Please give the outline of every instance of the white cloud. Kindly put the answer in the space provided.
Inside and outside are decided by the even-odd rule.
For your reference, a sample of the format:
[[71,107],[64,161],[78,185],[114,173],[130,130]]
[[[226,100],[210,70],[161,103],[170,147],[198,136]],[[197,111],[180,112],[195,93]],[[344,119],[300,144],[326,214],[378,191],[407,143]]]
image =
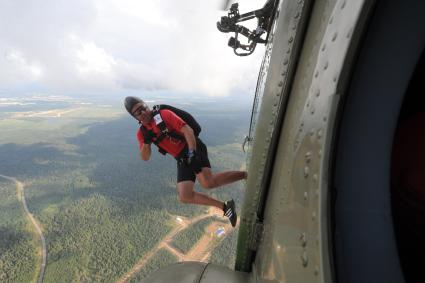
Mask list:
[[33,62],[31,62],[18,50],[11,49],[5,52],[3,58],[0,59],[1,64],[6,68],[0,70],[0,77],[4,80],[14,80],[18,83],[20,79],[28,80],[30,82],[34,81],[38,79],[42,76],[43,72],[40,66]]
[[78,71],[82,74],[88,74],[92,73],[105,74],[106,76],[110,75],[115,64],[116,64],[114,59],[111,55],[107,54],[104,50],[100,48],[93,43],[82,43],[82,49],[77,51],[77,55],[78,61],[76,66]]
[[[233,89],[249,89],[252,93],[255,83],[263,50],[262,46],[250,57],[237,58],[226,44],[230,34],[222,34],[216,28],[216,23],[224,13],[216,10],[217,1],[173,0],[140,1],[134,0],[46,0],[42,2],[26,0],[3,0],[0,4],[0,55],[0,88],[12,87],[31,82],[37,82],[52,92],[66,94],[70,93],[111,92],[128,89],[153,90],[164,90],[201,93],[214,96],[229,95]],[[262,5],[262,1],[242,1],[240,7],[257,8]]]

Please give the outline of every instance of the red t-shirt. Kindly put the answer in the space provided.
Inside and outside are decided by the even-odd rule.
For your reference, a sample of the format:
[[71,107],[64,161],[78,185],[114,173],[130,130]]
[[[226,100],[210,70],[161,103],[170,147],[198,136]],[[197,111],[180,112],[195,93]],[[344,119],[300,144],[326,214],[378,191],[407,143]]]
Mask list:
[[[171,111],[167,110],[160,110],[161,118],[165,123],[167,128],[170,132],[174,131],[184,137],[184,135],[181,131],[181,129],[186,123],[178,116]],[[162,140],[159,144],[165,151],[175,157],[182,151],[187,142],[175,139],[168,136]],[[149,124],[145,125],[146,129],[151,130],[158,136],[161,134],[161,130],[157,126],[153,120]],[[137,138],[139,142],[140,149],[142,148],[144,141],[143,135],[140,128],[137,133]]]

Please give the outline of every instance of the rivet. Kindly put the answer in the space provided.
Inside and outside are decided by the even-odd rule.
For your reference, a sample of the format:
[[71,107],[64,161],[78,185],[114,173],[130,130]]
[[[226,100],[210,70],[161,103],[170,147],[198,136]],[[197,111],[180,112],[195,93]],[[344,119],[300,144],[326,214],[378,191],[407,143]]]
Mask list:
[[331,16],[329,20],[329,24],[332,24],[333,20],[333,16]]
[[300,240],[303,247],[304,247],[308,244],[307,243],[306,233],[301,233],[299,236],[299,240]]
[[285,52],[288,54],[290,54],[291,50],[291,48],[287,48],[289,49]]
[[306,153],[305,156],[306,161],[308,164],[311,160],[311,157],[312,153],[310,151]]
[[314,222],[316,218],[316,214],[314,211],[312,214],[312,219]]
[[294,42],[293,41],[293,37],[291,36],[288,41],[290,43]]
[[325,51],[326,47],[326,44],[323,44],[322,49],[320,50]]
[[316,264],[314,272],[315,276],[319,275],[319,268]]
[[345,9],[344,8],[346,4],[346,2],[344,0],[341,6],[341,9]]
[[316,97],[319,97],[320,96],[320,92],[319,88],[316,92]]
[[283,65],[287,65],[289,61],[288,58],[285,58],[283,64]]
[[336,31],[333,35],[332,40],[333,41],[335,41],[337,37],[337,33]]
[[307,178],[309,174],[309,168],[307,165],[304,169],[304,177]]
[[303,251],[303,253],[301,257],[302,265],[305,267],[307,267],[308,263],[308,256],[306,251]]
[[319,74],[319,71],[316,71],[314,76],[317,78]]
[[337,82],[337,76],[336,74],[333,78],[333,81],[336,82]]
[[322,152],[321,148],[318,152],[318,156],[321,157],[322,153]]
[[311,109],[310,113],[313,114],[314,114],[315,110],[314,106],[312,106]]
[[293,18],[298,19],[300,15],[299,11],[295,16],[295,17]]
[[307,201],[308,199],[308,192],[304,192],[304,200]]
[[283,85],[283,81],[280,81],[278,85],[280,87],[284,86]]
[[327,117],[325,115],[323,118],[324,123],[325,122],[327,121]]
[[316,183],[318,179],[318,175],[316,173],[315,175],[314,173],[313,178],[314,183]]
[[324,67],[323,67],[325,71],[328,67],[328,61],[326,61]]

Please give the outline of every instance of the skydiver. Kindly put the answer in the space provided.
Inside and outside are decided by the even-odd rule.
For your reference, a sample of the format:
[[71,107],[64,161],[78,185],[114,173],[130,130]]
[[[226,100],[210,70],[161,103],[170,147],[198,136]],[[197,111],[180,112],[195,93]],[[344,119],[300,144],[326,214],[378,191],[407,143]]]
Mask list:
[[[202,205],[213,206],[223,210],[224,216],[228,217],[232,226],[235,227],[237,220],[237,216],[233,199],[223,202],[217,200],[202,193],[195,192],[194,187],[196,178],[203,188],[208,189],[212,189],[247,178],[247,171],[229,171],[212,174],[211,167],[206,146],[199,137],[196,137],[193,130],[183,119],[173,112],[167,109],[159,110],[160,117],[166,126],[166,130],[161,130],[158,125],[158,121],[154,119],[153,111],[148,107],[144,101],[139,98],[130,96],[125,98],[124,105],[129,114],[137,120],[141,126],[137,132],[137,139],[139,144],[141,160],[149,161],[151,154],[151,143],[155,142],[159,149],[173,156],[177,161],[177,187],[179,199],[182,203],[188,203]],[[167,133],[163,139],[161,136],[165,131]]]

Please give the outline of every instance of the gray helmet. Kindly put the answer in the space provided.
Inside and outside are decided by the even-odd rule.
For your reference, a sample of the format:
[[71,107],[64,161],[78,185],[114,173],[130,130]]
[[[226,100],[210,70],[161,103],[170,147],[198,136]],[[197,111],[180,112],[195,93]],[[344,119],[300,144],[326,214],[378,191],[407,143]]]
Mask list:
[[134,117],[131,111],[136,104],[141,102],[144,103],[140,98],[131,96],[127,96],[124,101],[124,105],[129,114]]

